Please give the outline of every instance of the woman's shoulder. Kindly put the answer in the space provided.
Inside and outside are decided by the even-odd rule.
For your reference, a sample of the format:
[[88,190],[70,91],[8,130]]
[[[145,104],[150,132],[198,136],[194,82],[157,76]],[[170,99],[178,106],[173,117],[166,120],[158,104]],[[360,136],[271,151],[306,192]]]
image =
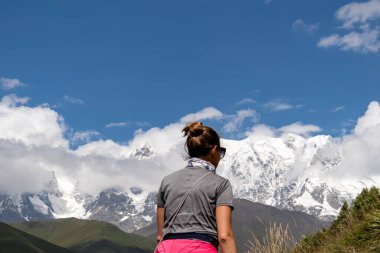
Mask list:
[[164,182],[167,181],[172,181],[172,179],[180,177],[185,173],[185,169],[181,168],[183,169],[180,169],[169,174],[163,177],[162,181]]
[[226,178],[222,176],[215,173],[214,175],[216,175],[214,177],[218,180],[222,182],[229,182],[229,179]]
[[[175,182],[176,183],[180,182],[182,179],[192,177],[200,177],[209,172],[203,168],[197,167],[190,168],[186,167],[171,173],[163,177],[162,182],[163,185],[167,185],[167,184]],[[230,181],[226,178],[222,176],[215,173],[211,173],[203,180],[209,183],[213,182],[217,184],[217,185],[226,184],[230,184]]]

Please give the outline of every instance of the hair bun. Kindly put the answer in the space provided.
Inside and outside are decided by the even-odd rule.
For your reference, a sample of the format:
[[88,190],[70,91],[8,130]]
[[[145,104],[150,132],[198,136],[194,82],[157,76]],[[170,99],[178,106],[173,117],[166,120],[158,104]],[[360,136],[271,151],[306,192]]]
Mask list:
[[193,123],[189,123],[182,131],[184,132],[184,136],[192,137],[196,137],[202,135],[204,131],[203,127],[203,123],[201,122],[191,122]]

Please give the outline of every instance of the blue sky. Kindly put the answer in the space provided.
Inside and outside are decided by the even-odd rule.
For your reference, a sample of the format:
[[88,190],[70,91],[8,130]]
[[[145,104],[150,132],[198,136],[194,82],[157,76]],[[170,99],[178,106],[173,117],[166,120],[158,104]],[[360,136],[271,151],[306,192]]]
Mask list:
[[243,133],[256,124],[263,124],[279,127],[297,122],[316,125],[322,129],[321,133],[339,136],[344,128],[349,131],[353,128],[358,117],[362,116],[371,101],[379,101],[380,87],[379,35],[380,1],[376,0],[358,2],[322,0],[318,1],[217,1],[19,1],[5,0],[0,3],[0,93],[1,97],[14,93],[19,97],[30,97],[29,106],[35,106],[47,103],[64,118],[67,125],[75,131],[95,131],[100,134],[95,138],[110,139],[120,142],[128,141],[139,127],[146,130],[152,127],[162,127],[180,120],[182,116],[200,111],[204,108],[213,107],[227,115],[237,115],[237,111],[248,110],[253,113],[235,131],[225,131],[226,120],[209,122],[227,138],[241,138]]

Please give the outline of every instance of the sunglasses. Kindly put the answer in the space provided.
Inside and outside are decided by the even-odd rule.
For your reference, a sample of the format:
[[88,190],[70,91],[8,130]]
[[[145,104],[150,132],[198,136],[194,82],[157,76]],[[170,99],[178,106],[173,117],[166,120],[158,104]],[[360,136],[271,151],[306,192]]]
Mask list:
[[221,159],[225,156],[226,150],[226,148],[222,147],[218,147],[217,150],[218,151],[220,155],[220,159]]

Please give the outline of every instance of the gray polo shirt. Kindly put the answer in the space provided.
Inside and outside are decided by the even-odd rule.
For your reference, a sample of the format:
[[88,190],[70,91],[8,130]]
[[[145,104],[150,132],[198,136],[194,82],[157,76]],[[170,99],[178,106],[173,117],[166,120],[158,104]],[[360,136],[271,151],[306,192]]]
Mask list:
[[[217,238],[216,213],[216,207],[224,205],[229,206],[233,209],[233,197],[231,184],[228,180],[214,173],[212,173],[201,180],[187,198],[176,218],[170,230],[170,233],[185,233],[194,232],[211,234]],[[164,224],[163,231],[165,232],[168,222],[173,215],[182,198],[197,180],[209,171],[201,167],[188,167],[171,174],[163,178],[157,195],[157,206],[165,208]]]

